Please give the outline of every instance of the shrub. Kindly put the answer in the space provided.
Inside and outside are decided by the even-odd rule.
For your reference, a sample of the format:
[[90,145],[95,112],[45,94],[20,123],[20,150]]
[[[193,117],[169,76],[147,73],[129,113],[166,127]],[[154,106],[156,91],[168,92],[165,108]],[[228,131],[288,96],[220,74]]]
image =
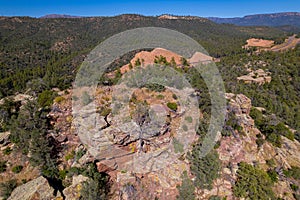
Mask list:
[[297,191],[299,188],[299,186],[294,184],[290,184],[290,186],[293,191]]
[[82,149],[80,149],[77,153],[76,151],[75,159],[78,160],[86,153],[86,150]]
[[295,180],[300,180],[300,167],[293,166],[288,170],[284,170],[284,173],[287,177],[297,179]]
[[220,147],[221,143],[220,141],[217,141],[214,146],[214,149],[218,149]]
[[67,161],[73,159],[74,159],[75,155],[75,151],[73,149],[70,153],[65,156],[65,160]]
[[192,123],[193,121],[192,117],[191,116],[187,116],[186,118],[185,116],[185,120],[189,123]]
[[275,126],[275,131],[279,133],[279,134],[284,136],[291,140],[294,140],[294,134],[284,125],[285,124],[281,122],[279,123]]
[[83,173],[84,169],[76,167],[72,167],[67,171],[67,175],[71,177],[74,175],[78,175]]
[[8,199],[12,192],[17,186],[17,181],[15,179],[11,179],[13,180],[10,180],[6,182],[0,183],[0,190],[1,194],[0,197],[1,195],[4,199],[4,200]]
[[106,197],[109,190],[108,177],[106,174],[98,172],[96,167],[94,163],[88,165],[86,169],[82,172],[83,175],[89,177],[90,179],[84,183],[81,192],[81,198],[79,199],[86,200],[96,200],[107,199]]
[[106,116],[110,114],[112,110],[110,109],[112,108],[104,107],[105,108],[101,109],[100,114],[102,116]]
[[64,180],[66,178],[68,171],[66,170],[60,170],[59,173],[59,178],[60,180]]
[[182,65],[185,66],[189,66],[189,64],[186,58],[182,57],[181,58],[180,60]]
[[280,148],[282,145],[282,140],[280,136],[281,135],[279,135],[275,133],[272,133],[268,135],[267,134],[266,139],[270,142],[275,146]]
[[38,97],[37,101],[39,105],[39,106],[43,107],[52,105],[53,100],[56,95],[56,93],[50,90],[45,90],[39,94]]
[[195,193],[194,195],[195,187],[192,181],[193,180],[190,180],[188,176],[186,171],[184,171],[181,178],[182,178],[182,183],[179,187],[179,184],[177,187],[179,194],[176,198],[178,200],[194,200],[195,198]]
[[175,153],[183,153],[184,149],[183,146],[184,148],[183,144],[182,144],[175,138],[173,138],[173,144]]
[[266,141],[261,137],[256,139],[256,143],[259,149],[264,143]]
[[12,151],[13,150],[9,147],[8,147],[4,149],[3,152],[4,155],[9,155]]
[[21,182],[22,180],[22,184],[25,184],[29,181],[26,179],[22,179]]
[[295,194],[295,192],[293,195],[296,200],[300,200],[300,195],[299,194]]
[[177,105],[177,104],[172,102],[168,102],[167,105],[168,108],[174,111],[177,111],[178,106]]
[[276,171],[274,170],[269,170],[267,173],[273,183],[277,182],[278,180],[278,175]]
[[16,165],[18,166],[14,166],[12,169],[12,173],[13,172],[16,174],[21,172],[23,168],[23,166],[21,165]]
[[275,196],[272,190],[273,183],[271,179],[266,172],[259,168],[251,165],[244,162],[239,163],[239,168],[237,172],[237,180],[233,188],[233,192],[236,197],[242,197],[248,199],[273,199],[276,197]]
[[173,99],[177,100],[178,99],[177,95],[173,93],[172,96]]
[[55,98],[54,101],[56,103],[60,103],[65,101],[65,98],[61,96],[59,96]]
[[150,84],[146,84],[145,87],[146,88],[150,89],[152,91],[161,92],[165,91],[165,86],[159,84],[153,83],[148,83]]
[[188,158],[191,163],[190,167],[192,174],[196,177],[195,180],[195,185],[203,189],[210,189],[212,188],[212,184],[215,179],[219,177],[219,172],[221,167],[221,163],[219,159],[218,153],[214,150],[210,151],[208,154],[203,157],[202,158],[201,151],[201,144],[196,144],[193,148],[191,153],[188,153]]
[[184,124],[182,127],[182,128],[185,132],[189,130],[188,129],[187,125]]
[[158,99],[164,99],[164,95],[160,94],[155,97]]
[[273,159],[268,159],[270,160],[266,160],[266,164],[270,167],[275,167],[276,165],[275,160]]
[[212,195],[214,196],[210,196],[209,199],[210,200],[221,200],[222,198],[216,195]]
[[0,161],[0,173],[2,173],[6,171],[7,167],[6,163],[8,162],[4,161]]
[[141,66],[141,62],[139,58],[135,61],[134,65],[137,66]]

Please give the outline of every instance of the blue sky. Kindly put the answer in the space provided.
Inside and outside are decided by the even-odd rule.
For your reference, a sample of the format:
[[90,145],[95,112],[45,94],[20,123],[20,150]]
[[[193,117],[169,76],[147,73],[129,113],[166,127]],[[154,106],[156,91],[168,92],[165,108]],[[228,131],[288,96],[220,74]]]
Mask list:
[[295,12],[300,12],[300,0],[241,0],[177,0],[154,0],[150,1],[146,0],[114,0],[110,1],[94,0],[0,0],[0,16],[28,16],[39,17],[48,14],[65,14],[81,16],[111,16],[128,13],[148,15],[158,15],[168,13],[168,14],[183,15],[208,16],[227,17],[242,16],[250,14],[284,12],[290,11]]

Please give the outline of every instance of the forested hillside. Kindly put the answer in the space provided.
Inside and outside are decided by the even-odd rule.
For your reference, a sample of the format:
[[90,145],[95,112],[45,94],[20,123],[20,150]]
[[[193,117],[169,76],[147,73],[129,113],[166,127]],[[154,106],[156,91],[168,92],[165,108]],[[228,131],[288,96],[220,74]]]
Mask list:
[[209,53],[212,57],[220,57],[233,54],[242,51],[241,47],[249,37],[257,37],[281,41],[285,37],[286,33],[276,29],[265,27],[239,27],[231,25],[218,25],[204,18],[198,18],[191,20],[180,19],[176,20],[160,19],[156,17],[147,17],[136,15],[123,15],[114,17],[70,18],[41,19],[25,17],[0,17],[0,64],[1,68],[0,77],[0,97],[10,95],[17,91],[22,91],[26,90],[28,84],[31,84],[33,79],[42,79],[47,88],[58,87],[62,89],[69,87],[74,77],[77,68],[83,60],[85,55],[103,40],[119,32],[138,27],[157,26],[176,30],[190,36],[200,43]]
[[300,28],[300,13],[298,12],[286,12],[282,13],[262,14],[250,15],[242,17],[228,18],[220,18],[210,17],[211,20],[217,23],[224,23],[233,24],[241,26],[255,26],[259,25],[276,27],[285,26],[292,26]]

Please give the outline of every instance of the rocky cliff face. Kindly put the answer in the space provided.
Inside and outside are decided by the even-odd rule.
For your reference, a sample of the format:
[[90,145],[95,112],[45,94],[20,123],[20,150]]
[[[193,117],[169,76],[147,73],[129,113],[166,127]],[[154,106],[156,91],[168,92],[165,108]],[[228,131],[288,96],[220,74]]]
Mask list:
[[[80,119],[83,125],[93,128],[93,121],[89,118],[91,113],[97,115],[96,121],[100,127],[91,138],[87,132],[79,139],[73,123],[72,102],[71,98],[76,96],[73,91],[59,92],[59,97],[52,106],[52,110],[49,114],[54,130],[49,133],[59,144],[62,149],[58,156],[60,175],[68,171],[81,169],[88,163],[94,163],[99,173],[107,173],[110,177],[111,190],[109,198],[116,200],[140,199],[151,200],[155,199],[166,200],[176,199],[178,193],[177,186],[182,183],[181,176],[185,170],[189,172],[191,163],[186,157],[187,152],[191,150],[192,143],[196,143],[198,137],[195,133],[191,138],[185,137],[184,140],[191,143],[180,143],[174,144],[173,138],[186,131],[179,126],[181,118],[185,120],[185,128],[196,127],[191,121],[203,114],[193,111],[180,110],[182,106],[178,101],[178,97],[167,88],[163,91],[157,92],[147,88],[137,89],[134,93],[129,106],[130,112],[121,111],[119,116],[114,116],[109,109],[113,98],[113,86],[99,86],[96,91],[96,114],[91,105],[80,105],[83,112]],[[228,199],[235,199],[232,189],[235,184],[237,177],[238,163],[244,162],[258,166],[267,172],[268,168],[267,161],[272,159],[279,174],[279,180],[274,185],[273,190],[282,199],[294,199],[290,185],[291,181],[285,177],[282,171],[293,166],[300,166],[300,143],[282,137],[283,144],[281,148],[277,147],[266,141],[261,146],[257,146],[257,136],[262,135],[250,115],[252,104],[250,98],[242,94],[227,93],[225,96],[228,101],[227,108],[227,118],[233,118],[234,124],[228,124],[229,134],[218,133],[218,143],[215,147],[222,165],[219,178],[215,180],[211,190],[195,188],[196,199],[208,199],[212,196],[219,196]],[[66,200],[80,200],[83,183],[90,179],[82,175],[65,175],[64,182],[65,187],[61,194],[53,189],[45,178],[35,174],[33,179],[31,175],[28,182],[16,188],[8,200],[62,200],[64,195]],[[158,114],[158,118],[164,119],[161,129],[153,131],[151,122],[147,124],[148,136],[141,139],[140,134],[142,128],[132,121],[128,122],[123,116],[135,118],[134,111],[137,102],[145,102]],[[9,132],[0,133],[0,146],[2,150],[12,146],[9,141]],[[265,78],[264,82],[257,82],[262,84],[271,80],[270,74],[260,70],[249,73],[251,80],[256,76]],[[143,52],[137,55],[148,55],[150,59],[144,59],[145,62],[152,62],[156,55],[167,51],[160,49],[155,49],[151,53]],[[174,102],[178,103],[178,109],[173,110],[167,106],[168,102]],[[206,61],[207,57],[202,55],[195,55],[194,59],[198,61]],[[186,88],[183,92],[186,98],[195,94]],[[175,61],[179,62],[180,56],[169,53],[169,58],[175,57]],[[89,145],[100,147],[86,151]],[[14,175],[7,173],[20,179],[21,175]],[[186,151],[182,150],[184,146],[189,146]],[[196,178],[189,173],[191,180]],[[121,70],[122,74],[127,72],[129,65],[127,70]],[[185,112],[189,112],[189,116],[184,116]],[[21,161],[21,155],[17,158]]]
[[49,185],[47,180],[46,179],[42,177],[39,177],[27,183],[16,188],[12,193],[8,200],[38,200],[36,199],[45,200],[53,200],[55,196],[54,195],[54,189]]
[[[251,100],[243,94],[226,94],[226,98],[229,100],[228,107],[228,113],[232,112],[236,117],[238,125],[242,127],[242,131],[235,131],[230,137],[222,137],[220,141],[220,146],[217,150],[224,167],[221,172],[221,177],[214,182],[214,188],[211,190],[198,191],[200,199],[206,199],[213,195],[219,195],[217,196],[227,197],[227,199],[235,199],[232,192],[232,188],[235,182],[237,169],[238,169],[238,163],[245,162],[253,164],[267,170],[266,160],[274,159],[274,160],[278,169],[287,169],[293,166],[299,166],[300,154],[300,143],[297,141],[292,141],[282,136],[283,142],[282,148],[275,147],[267,141],[259,148],[256,143],[256,135],[261,133],[260,130],[255,127],[254,120],[249,116],[251,107]],[[286,179],[282,178],[274,187],[274,192],[280,197],[286,199],[294,199],[290,186],[290,182]]]
[[[292,141],[282,136],[283,144],[281,148],[272,146],[269,142],[266,142],[259,148],[256,143],[257,135],[262,133],[256,127],[254,121],[249,115],[252,106],[249,98],[242,94],[237,94],[227,93],[226,97],[228,101],[227,114],[234,114],[237,124],[242,130],[234,130],[230,136],[219,137],[220,146],[216,149],[223,166],[220,172],[220,177],[214,181],[213,190],[202,190],[198,189],[195,191],[198,199],[208,199],[211,195],[216,195],[230,199],[235,199],[232,192],[232,188],[236,180],[236,174],[238,167],[238,163],[245,162],[259,166],[267,171],[268,167],[265,161],[273,159],[278,170],[287,169],[293,166],[300,166],[300,143],[296,141]],[[112,190],[111,199],[130,199],[134,198],[145,199],[153,199],[157,196],[160,199],[175,199],[177,194],[176,186],[181,182],[180,177],[183,171],[188,170],[189,166],[188,162],[184,160],[179,160],[157,171],[145,174],[128,171],[122,171],[121,169],[108,167],[102,162],[97,163],[98,171],[107,173],[111,176]],[[34,200],[39,199],[43,200],[62,199],[61,194],[54,196],[54,189],[50,187],[46,179],[42,177],[37,178],[16,188],[13,192],[9,200],[17,200],[21,199],[28,200]],[[64,120],[70,114],[68,101],[69,95],[64,95],[65,103],[55,105],[59,108],[58,116],[55,123],[57,127],[64,127],[64,134],[68,138],[68,142],[64,145],[80,146],[79,140],[72,140],[72,135],[71,126],[65,126]],[[81,176],[74,176],[70,186],[66,187],[63,191],[63,195],[68,199],[79,200],[82,183],[89,178]],[[278,181],[274,186],[274,192],[280,197],[287,199],[294,199],[290,186],[290,181],[282,177]],[[80,167],[85,163],[91,161],[91,157],[86,154],[80,160],[67,164]],[[80,151],[76,149],[75,152]]]

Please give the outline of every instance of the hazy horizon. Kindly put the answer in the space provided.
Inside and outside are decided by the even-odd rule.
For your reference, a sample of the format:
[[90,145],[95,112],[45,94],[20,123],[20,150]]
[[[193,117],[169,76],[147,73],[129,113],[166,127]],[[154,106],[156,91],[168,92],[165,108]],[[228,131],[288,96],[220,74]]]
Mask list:
[[226,18],[231,17],[242,17],[247,15],[276,13],[289,12],[300,12],[300,2],[295,2],[292,0],[283,1],[261,0],[246,1],[242,0],[230,0],[226,1],[218,0],[211,1],[207,0],[196,0],[182,1],[184,0],[164,1],[155,0],[149,1],[144,1],[130,0],[126,1],[116,0],[108,2],[100,0],[101,1],[92,0],[87,2],[79,0],[69,0],[65,1],[55,0],[53,1],[47,0],[40,2],[34,0],[30,0],[25,2],[22,0],[16,0],[12,1],[0,1],[0,16],[20,16],[39,17],[51,14],[67,15],[84,17],[103,16],[115,16],[125,14],[138,14],[148,16],[158,16],[163,14],[199,16],[200,17],[222,17]]
[[184,15],[169,13],[164,13],[153,15],[147,15],[140,13],[123,13],[112,15],[75,15],[67,13],[46,13],[43,15],[38,16],[22,15],[1,15],[1,17],[26,17],[39,18],[51,15],[65,16],[76,17],[113,17],[123,15],[139,15],[149,17],[155,17],[164,15],[177,16],[187,16],[202,17],[207,18],[211,17],[222,18],[241,18],[247,16],[254,15],[267,14],[265,15],[271,14],[290,13],[300,13],[300,11],[287,11],[285,12],[275,12],[259,13],[255,13],[247,14],[239,16],[228,16],[230,17],[222,16],[210,16],[192,15]]

